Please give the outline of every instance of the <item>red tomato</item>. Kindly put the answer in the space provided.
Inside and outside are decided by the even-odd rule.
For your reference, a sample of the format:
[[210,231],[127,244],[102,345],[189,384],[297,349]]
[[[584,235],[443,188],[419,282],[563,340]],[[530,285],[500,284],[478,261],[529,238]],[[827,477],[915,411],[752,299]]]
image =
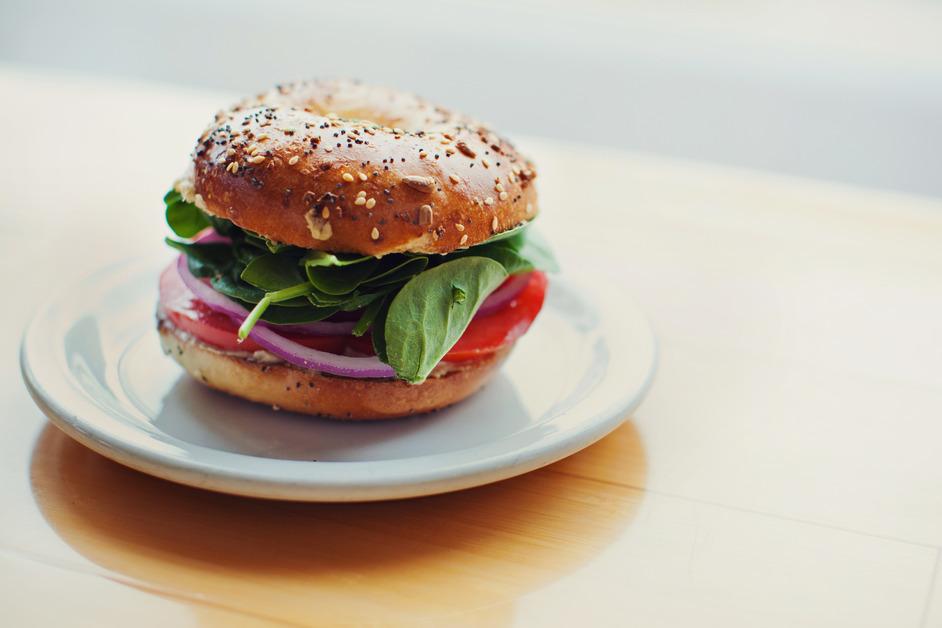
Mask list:
[[[513,300],[501,309],[486,316],[478,316],[473,319],[460,339],[444,357],[442,361],[459,362],[474,360],[492,353],[521,337],[527,330],[543,306],[547,284],[545,273],[536,271],[531,273],[529,282]],[[364,354],[373,354],[371,337],[367,334],[359,338],[351,337],[349,345],[357,351]]]
[[548,283],[545,273],[537,271],[530,274],[530,280],[517,296],[503,308],[486,316],[478,316],[473,319],[459,340],[444,357],[443,361],[458,362],[472,360],[490,354],[520,338],[528,329],[542,308]]
[[[237,338],[238,326],[227,316],[212,310],[192,293],[181,280],[174,263],[162,273],[159,284],[160,304],[165,314],[176,327],[192,335],[203,342],[224,350],[253,352],[262,348],[249,337],[240,343]],[[308,347],[328,352],[339,354],[343,352],[347,339],[342,336],[318,336],[298,334],[283,334],[286,338]]]

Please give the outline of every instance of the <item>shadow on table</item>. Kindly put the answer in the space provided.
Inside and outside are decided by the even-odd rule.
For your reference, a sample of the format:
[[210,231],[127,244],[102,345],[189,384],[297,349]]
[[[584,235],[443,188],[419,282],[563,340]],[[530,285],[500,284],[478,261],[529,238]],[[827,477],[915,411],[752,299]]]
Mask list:
[[358,504],[312,504],[258,500],[208,492],[157,479],[119,465],[79,445],[50,425],[41,433],[32,458],[31,477],[34,495],[46,519],[62,538],[87,558],[152,590],[273,619],[301,623],[356,624],[367,623],[414,624],[422,620],[498,624],[512,623],[514,599],[567,574],[596,555],[627,526],[642,499],[646,466],[642,445],[635,427],[628,422],[602,441],[563,461],[523,476],[456,493],[401,501]]

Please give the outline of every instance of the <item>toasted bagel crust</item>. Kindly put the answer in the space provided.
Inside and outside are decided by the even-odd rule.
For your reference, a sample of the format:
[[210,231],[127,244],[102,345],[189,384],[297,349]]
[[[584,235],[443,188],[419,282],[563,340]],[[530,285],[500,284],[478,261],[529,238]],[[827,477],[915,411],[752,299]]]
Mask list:
[[511,350],[512,344],[492,355],[473,362],[459,365],[441,376],[431,377],[421,384],[412,385],[400,380],[384,379],[356,379],[326,375],[281,362],[272,364],[226,354],[179,331],[168,320],[160,320],[158,329],[163,350],[199,381],[212,388],[249,400],[296,412],[347,420],[371,420],[395,418],[437,410],[461,401],[481,388],[497,370]]
[[395,252],[444,253],[478,244],[499,233],[531,220],[537,213],[534,166],[507,141],[470,118],[430,104],[410,94],[348,81],[316,81],[279,86],[222,112],[199,139],[194,155],[192,174],[182,180],[177,188],[204,210],[271,239],[305,248],[379,256]]

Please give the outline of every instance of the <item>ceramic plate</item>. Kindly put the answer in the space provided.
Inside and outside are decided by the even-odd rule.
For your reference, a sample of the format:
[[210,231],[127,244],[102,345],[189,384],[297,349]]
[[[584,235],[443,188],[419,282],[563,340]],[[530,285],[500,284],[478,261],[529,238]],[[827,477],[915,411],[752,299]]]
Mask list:
[[448,409],[431,414],[381,422],[345,423],[279,411],[217,393],[195,382],[160,350],[154,315],[160,260],[111,266],[68,290],[39,311],[25,334],[21,354],[22,373],[35,401],[55,424],[76,440],[119,463],[166,479],[206,489],[258,497],[312,501],[362,501],[419,496],[467,488],[511,477],[544,466],[588,446],[624,422],[646,392],[655,368],[656,342],[645,318],[631,300],[609,286],[604,289],[586,277],[553,276],[544,309],[497,376],[477,395]]

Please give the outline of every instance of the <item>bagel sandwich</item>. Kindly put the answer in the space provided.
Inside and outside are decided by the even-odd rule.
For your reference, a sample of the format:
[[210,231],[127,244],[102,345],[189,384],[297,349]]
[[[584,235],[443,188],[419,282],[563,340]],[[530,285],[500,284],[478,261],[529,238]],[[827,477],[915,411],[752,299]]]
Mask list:
[[380,419],[406,416],[450,406],[479,390],[496,371],[541,310],[548,282],[546,274],[557,269],[551,251],[529,224],[538,214],[535,166],[508,141],[477,121],[404,92],[343,80],[283,84],[220,112],[199,138],[186,171],[164,198],[167,221],[175,236],[166,240],[180,255],[160,276],[157,324],[163,349],[197,380],[213,388],[277,408],[340,419]]

